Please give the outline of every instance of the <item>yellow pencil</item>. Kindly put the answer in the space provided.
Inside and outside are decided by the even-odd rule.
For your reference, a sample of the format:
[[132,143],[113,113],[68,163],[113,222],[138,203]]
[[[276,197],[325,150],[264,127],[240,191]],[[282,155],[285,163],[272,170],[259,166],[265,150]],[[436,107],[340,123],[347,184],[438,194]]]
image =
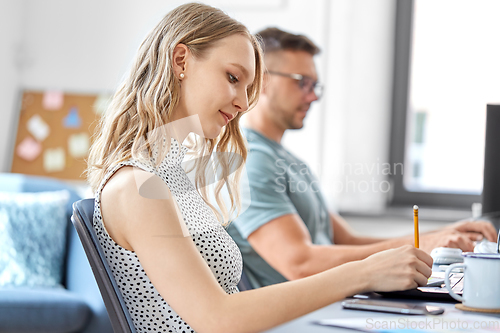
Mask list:
[[413,206],[414,216],[414,231],[415,247],[418,248],[419,248],[419,228],[418,223],[419,225],[418,214],[418,206],[416,205]]

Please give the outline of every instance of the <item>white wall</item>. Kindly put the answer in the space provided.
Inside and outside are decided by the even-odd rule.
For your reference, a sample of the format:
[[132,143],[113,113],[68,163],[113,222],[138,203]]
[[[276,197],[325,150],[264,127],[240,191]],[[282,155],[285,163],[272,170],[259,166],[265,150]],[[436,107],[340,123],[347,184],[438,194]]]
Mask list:
[[[388,150],[390,99],[392,70],[392,47],[394,0],[247,0],[243,1],[214,0],[205,2],[223,9],[246,25],[254,32],[268,26],[276,26],[289,31],[307,35],[323,49],[322,53],[316,58],[321,80],[326,84],[325,98],[313,105],[307,117],[304,129],[286,134],[283,143],[308,163],[323,181],[323,189],[332,208],[380,210],[386,197],[379,192],[337,191],[344,178],[339,172],[344,164],[362,163],[370,165],[387,161]],[[137,0],[22,0],[0,0],[1,43],[12,47],[0,50],[0,96],[3,104],[0,112],[8,118],[17,119],[15,103],[19,89],[56,89],[74,92],[112,92],[126,71],[142,38],[168,11],[184,1]],[[13,133],[7,134],[8,124],[0,121],[0,158],[5,162],[0,165],[4,171],[10,170],[11,146]],[[367,175],[351,175],[352,181],[363,181]],[[384,179],[381,175],[374,175],[379,183]]]
[[15,134],[14,128],[16,123],[17,115],[16,111],[18,102],[20,69],[24,60],[22,56],[22,35],[23,31],[22,18],[22,12],[25,7],[25,0],[0,0],[0,102],[0,171],[5,171],[10,169],[10,161],[12,153],[13,137]]
[[385,208],[388,187],[386,171],[389,160],[389,147],[391,112],[394,35],[396,0],[334,0],[330,9],[331,27],[328,41],[329,53],[327,69],[327,84],[329,90],[324,102],[325,106],[323,135],[322,174],[323,190],[332,209],[336,206],[345,211],[361,211],[379,213]]

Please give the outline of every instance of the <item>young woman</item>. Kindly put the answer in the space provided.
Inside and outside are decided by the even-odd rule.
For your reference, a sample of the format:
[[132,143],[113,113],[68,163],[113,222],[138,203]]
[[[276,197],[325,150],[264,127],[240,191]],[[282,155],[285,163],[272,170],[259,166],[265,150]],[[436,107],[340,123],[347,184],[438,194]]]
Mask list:
[[[238,120],[258,99],[263,72],[262,57],[259,43],[244,26],[217,9],[201,4],[185,4],[171,11],[147,37],[141,46],[130,74],[115,95],[112,104],[103,118],[89,158],[89,181],[96,194],[94,227],[138,332],[253,332],[265,330],[357,293],[374,290],[383,291],[410,289],[426,283],[431,271],[432,259],[423,252],[410,246],[378,253],[364,260],[348,263],[322,273],[299,280],[239,293],[237,288],[242,268],[241,254],[223,226],[234,207],[238,207],[238,172],[231,172],[238,155],[243,161],[246,156],[245,141],[239,129]],[[198,155],[194,185],[180,165],[188,149],[183,143],[190,132],[198,133],[198,142],[190,149]],[[214,195],[219,207],[212,206],[207,193],[209,163],[212,152],[224,152],[215,164],[221,180],[216,186]],[[229,194],[231,207],[225,208],[221,190],[224,186]]]

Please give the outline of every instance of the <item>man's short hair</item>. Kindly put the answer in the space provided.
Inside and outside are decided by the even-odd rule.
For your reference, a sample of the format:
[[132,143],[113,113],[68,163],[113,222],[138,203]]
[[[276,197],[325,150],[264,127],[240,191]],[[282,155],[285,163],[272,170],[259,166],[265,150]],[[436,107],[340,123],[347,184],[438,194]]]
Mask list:
[[261,36],[262,43],[262,47],[265,54],[273,52],[286,50],[297,51],[304,51],[312,55],[317,55],[320,51],[319,47],[314,44],[310,39],[303,35],[298,35],[287,32],[274,27],[262,30],[256,34]]

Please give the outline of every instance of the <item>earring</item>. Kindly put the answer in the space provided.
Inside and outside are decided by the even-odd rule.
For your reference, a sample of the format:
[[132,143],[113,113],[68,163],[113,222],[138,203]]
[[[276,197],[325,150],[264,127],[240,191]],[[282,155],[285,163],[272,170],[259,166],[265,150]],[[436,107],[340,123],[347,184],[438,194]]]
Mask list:
[[183,79],[185,77],[184,73],[180,73],[179,77],[181,78],[179,79]]

